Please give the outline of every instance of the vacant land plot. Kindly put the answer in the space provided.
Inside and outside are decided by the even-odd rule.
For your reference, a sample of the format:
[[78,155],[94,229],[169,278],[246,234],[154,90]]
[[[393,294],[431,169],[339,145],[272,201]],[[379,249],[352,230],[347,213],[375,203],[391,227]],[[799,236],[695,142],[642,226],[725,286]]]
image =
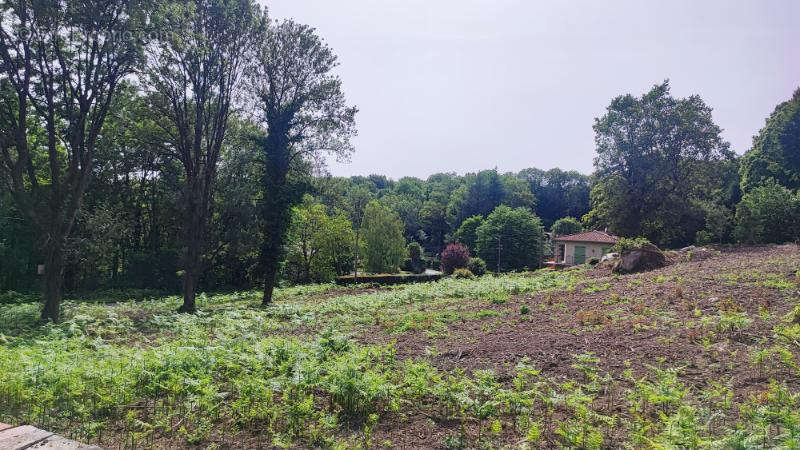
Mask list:
[[259,308],[257,292],[204,296],[197,315],[175,315],[180,299],[174,296],[113,303],[68,302],[63,324],[42,326],[36,324],[38,305],[32,302],[0,306],[0,423],[29,423],[71,437],[109,447],[143,448],[204,447],[227,448],[289,447],[528,448],[696,447],[747,448],[800,447],[800,300],[798,284],[800,253],[796,245],[728,250],[709,260],[679,263],[657,271],[627,276],[591,269],[518,274],[383,288],[316,286],[282,289],[273,308]]

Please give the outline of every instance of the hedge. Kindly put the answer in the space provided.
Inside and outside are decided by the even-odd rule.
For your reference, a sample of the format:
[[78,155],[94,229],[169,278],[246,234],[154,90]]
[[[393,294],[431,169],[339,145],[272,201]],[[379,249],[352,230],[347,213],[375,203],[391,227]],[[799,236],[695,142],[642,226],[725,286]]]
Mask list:
[[443,274],[358,274],[357,282],[352,275],[341,276],[336,279],[336,283],[340,285],[346,285],[358,283],[373,283],[383,285],[436,281],[442,278]]

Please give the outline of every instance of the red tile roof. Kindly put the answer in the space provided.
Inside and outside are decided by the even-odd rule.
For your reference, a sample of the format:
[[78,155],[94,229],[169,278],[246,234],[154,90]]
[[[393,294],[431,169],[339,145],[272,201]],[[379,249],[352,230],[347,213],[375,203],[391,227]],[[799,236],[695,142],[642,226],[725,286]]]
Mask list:
[[553,241],[582,242],[587,242],[602,243],[615,244],[619,238],[603,231],[590,231],[574,234],[555,237]]

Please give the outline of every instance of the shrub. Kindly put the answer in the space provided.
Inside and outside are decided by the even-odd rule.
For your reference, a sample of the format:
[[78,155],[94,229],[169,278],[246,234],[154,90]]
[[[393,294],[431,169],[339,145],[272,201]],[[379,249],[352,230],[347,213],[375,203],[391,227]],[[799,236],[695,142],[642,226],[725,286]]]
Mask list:
[[422,248],[420,244],[416,242],[410,242],[407,246],[408,257],[413,261],[417,261],[422,259]]
[[423,253],[422,248],[418,242],[410,242],[407,247],[407,252],[409,256],[404,262],[403,269],[416,274],[423,273],[425,270],[425,262],[423,258]]
[[473,274],[477,276],[481,276],[485,274],[487,270],[487,266],[486,262],[482,259],[478,257],[474,257],[469,259],[467,267]]
[[647,245],[652,243],[646,238],[642,237],[637,237],[635,238],[620,238],[614,246],[614,251],[621,253],[632,250],[642,248]]
[[465,268],[458,268],[454,270],[453,275],[455,278],[470,279],[475,277],[475,275],[469,269]]
[[452,274],[455,269],[460,268],[466,268],[468,264],[470,256],[467,247],[459,243],[453,243],[455,244],[450,244],[441,252],[441,267],[443,272],[448,275]]

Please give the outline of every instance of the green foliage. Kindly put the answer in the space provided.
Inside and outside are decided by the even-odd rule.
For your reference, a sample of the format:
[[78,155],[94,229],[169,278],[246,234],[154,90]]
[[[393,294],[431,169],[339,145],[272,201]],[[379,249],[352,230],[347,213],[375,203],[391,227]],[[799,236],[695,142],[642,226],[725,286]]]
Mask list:
[[468,279],[475,278],[475,275],[467,268],[458,268],[453,271],[453,275],[455,278]]
[[525,268],[537,268],[542,261],[544,234],[540,220],[528,210],[523,208],[515,209],[502,205],[494,210],[477,230],[477,253],[487,264],[491,268],[500,271],[517,270]]
[[475,276],[480,276],[484,275],[487,271],[487,266],[486,262],[482,259],[478,257],[473,257],[468,260],[467,267]]
[[705,227],[704,209],[700,205],[701,201],[722,203],[727,174],[734,156],[721,134],[721,130],[713,121],[710,107],[697,96],[679,99],[672,97],[669,84],[666,80],[638,98],[628,94],[612,100],[604,116],[596,119],[594,126],[598,156],[595,160],[596,179],[591,192],[592,211],[583,218],[584,223],[594,228],[607,227],[618,235],[644,236],[661,246],[677,247],[693,242],[697,232]]
[[461,224],[454,234],[454,239],[458,242],[464,244],[469,249],[475,250],[477,241],[477,229],[484,221],[483,216],[477,215],[469,217],[461,223]]
[[624,237],[619,239],[613,247],[613,251],[623,253],[632,250],[639,249],[651,243],[646,237],[624,238]]
[[741,201],[737,206],[735,219],[736,225],[734,232],[736,238],[739,242],[752,243],[778,243],[800,239],[800,223],[797,219],[800,215],[800,193],[795,193],[773,181],[768,181],[744,194]]
[[556,236],[560,236],[572,234],[579,233],[583,231],[583,227],[580,222],[576,219],[572,217],[563,217],[554,222],[551,228],[551,232]]
[[536,200],[535,214],[541,218],[544,226],[549,227],[558,219],[564,217],[581,217],[589,211],[590,177],[575,171],[566,171],[556,168],[545,171],[530,167],[519,172],[517,176],[529,184],[530,190]]
[[476,215],[485,217],[499,205],[532,209],[536,200],[524,181],[512,175],[500,175],[496,169],[480,171],[476,174],[469,174],[465,175],[463,184],[454,190],[451,195],[447,207],[447,211],[450,223],[457,226],[462,223],[468,218]]
[[329,216],[324,205],[315,202],[311,196],[305,196],[302,203],[293,209],[292,221],[288,235],[288,253],[285,271],[290,280],[296,282],[330,282],[336,276],[348,274],[354,262],[353,251],[355,239],[350,220],[342,213],[333,217]]
[[403,233],[403,224],[395,213],[376,201],[372,201],[366,205],[363,219],[362,230],[364,236],[365,250],[365,266],[367,271],[375,273],[397,272],[406,255],[405,240]]
[[421,245],[418,242],[414,241],[407,244],[407,250],[408,258],[404,264],[404,269],[416,274],[424,273],[425,269],[425,261]]
[[778,105],[766,121],[765,125],[753,139],[753,147],[745,153],[742,159],[740,170],[742,191],[748,193],[772,180],[783,186],[793,190],[800,189],[800,90],[799,88],[789,100]]

